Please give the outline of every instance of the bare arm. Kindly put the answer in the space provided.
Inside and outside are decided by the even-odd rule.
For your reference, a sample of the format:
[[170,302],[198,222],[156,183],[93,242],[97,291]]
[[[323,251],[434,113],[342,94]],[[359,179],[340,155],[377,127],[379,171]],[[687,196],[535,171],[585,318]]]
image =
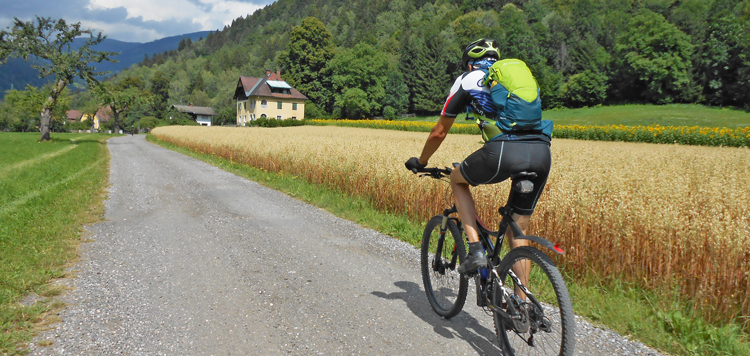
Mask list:
[[419,159],[419,163],[425,165],[428,163],[429,159],[440,146],[454,122],[455,118],[450,118],[445,116],[441,116],[436,124],[432,129],[429,135]]

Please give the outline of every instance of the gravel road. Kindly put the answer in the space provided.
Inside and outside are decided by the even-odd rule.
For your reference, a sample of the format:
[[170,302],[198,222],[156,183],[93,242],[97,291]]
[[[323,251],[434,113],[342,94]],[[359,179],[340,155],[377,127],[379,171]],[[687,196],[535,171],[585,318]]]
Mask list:
[[[451,320],[443,320],[432,311],[422,289],[417,250],[401,242],[332,215],[323,210],[191,158],[148,143],[143,136],[123,136],[107,141],[111,154],[111,184],[106,205],[106,221],[89,227],[91,241],[81,247],[81,261],[74,266],[76,277],[64,281],[73,288],[61,298],[69,304],[60,314],[61,322],[39,336],[30,346],[32,355],[126,355],[363,354],[381,355],[476,354],[499,354],[491,318],[468,300],[463,312]],[[610,331],[598,328],[579,319],[577,349],[581,355],[658,355],[654,351]],[[51,346],[35,345],[51,342]]]

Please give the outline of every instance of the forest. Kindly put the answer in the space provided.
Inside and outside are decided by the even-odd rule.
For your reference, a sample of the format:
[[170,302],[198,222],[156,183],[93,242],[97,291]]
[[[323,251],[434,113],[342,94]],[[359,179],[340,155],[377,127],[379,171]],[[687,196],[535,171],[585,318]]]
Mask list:
[[[432,115],[439,111],[454,80],[461,73],[460,58],[464,45],[481,37],[498,39],[502,58],[519,58],[527,62],[540,84],[545,109],[636,103],[698,103],[711,106],[750,109],[750,0],[316,0],[280,0],[252,14],[238,18],[222,30],[210,33],[201,41],[183,41],[177,50],[155,55],[109,79],[117,87],[138,86],[138,93],[148,93],[152,99],[138,101],[122,114],[127,126],[145,117],[164,119],[170,117],[169,105],[182,103],[213,107],[220,115],[217,124],[235,122],[233,95],[239,75],[262,77],[267,69],[280,70],[283,78],[311,99],[305,109],[308,118],[395,118],[402,114]],[[25,90],[17,92],[0,105],[0,126],[9,126],[13,116],[18,117]],[[87,90],[72,90],[69,108],[96,107],[97,97]]]

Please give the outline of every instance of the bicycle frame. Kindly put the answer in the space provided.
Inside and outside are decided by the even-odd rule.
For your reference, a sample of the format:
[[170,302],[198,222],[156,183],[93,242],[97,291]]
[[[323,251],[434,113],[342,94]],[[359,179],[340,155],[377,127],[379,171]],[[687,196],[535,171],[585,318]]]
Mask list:
[[[473,278],[477,289],[477,304],[484,309],[486,313],[494,315],[498,337],[505,350],[511,347],[505,333],[513,332],[531,347],[535,346],[535,336],[540,332],[551,332],[556,321],[551,323],[547,317],[545,309],[516,273],[516,271],[526,279],[530,270],[525,269],[524,264],[518,265],[521,260],[530,260],[542,267],[544,275],[558,281],[553,287],[561,308],[567,315],[561,323],[564,336],[561,345],[561,350],[573,350],[574,341],[572,332],[574,323],[570,318],[572,311],[568,294],[561,277],[554,264],[542,251],[532,246],[508,249],[512,260],[505,260],[510,255],[501,255],[502,245],[508,232],[515,239],[532,241],[536,244],[559,254],[564,254],[563,250],[557,245],[542,237],[524,234],[513,218],[514,210],[511,203],[514,193],[526,194],[533,190],[533,184],[530,180],[536,177],[535,172],[520,172],[512,176],[513,184],[507,205],[497,210],[502,217],[497,231],[489,230],[477,216],[476,221],[478,237],[487,254],[490,265],[487,269],[462,272],[457,302],[448,310],[436,305],[427,273],[428,268],[444,276],[448,271],[455,271],[459,263],[463,262],[467,252],[462,247],[467,240],[465,226],[460,219],[455,203],[443,211],[439,228],[439,236],[430,267],[425,264],[425,255],[423,255],[423,274],[428,297],[433,308],[438,314],[448,317],[455,316],[463,306],[466,296],[467,280]],[[413,169],[413,173],[421,173],[420,177],[428,176],[440,180],[450,175],[452,169],[428,168]],[[434,245],[428,242],[430,231],[437,227],[433,217],[425,230],[422,248],[423,253],[433,254],[427,251]],[[453,251],[444,251],[445,247],[453,244]],[[455,244],[446,241],[446,238],[457,239]],[[530,278],[526,283],[532,283]],[[563,288],[560,294],[558,288]],[[463,239],[464,243],[457,243]]]
[[[497,281],[503,286],[502,281],[496,269],[502,260],[499,254],[503,243],[505,240],[505,233],[509,226],[513,234],[514,238],[528,240],[532,241],[553,251],[558,254],[564,254],[564,251],[557,245],[541,237],[523,234],[517,224],[512,217],[512,208],[506,206],[498,210],[502,217],[498,230],[494,231],[488,229],[478,217],[476,220],[479,238],[488,254],[492,267],[491,271]],[[436,257],[442,253],[442,245],[447,228],[448,221],[453,219],[460,231],[465,235],[465,231],[460,219],[450,216],[458,212],[455,204],[450,208],[443,211],[443,220],[440,230],[441,238],[439,241],[436,253]],[[530,300],[534,304],[541,308],[541,305],[521,281],[519,277],[511,270],[509,274],[515,285],[519,287]],[[493,304],[491,298],[486,298],[489,302],[486,306],[494,312],[499,314],[503,318],[512,322],[514,317],[506,312],[500,307]],[[452,253],[451,263],[446,266],[433,266],[433,268],[453,268],[456,266],[457,252],[454,245],[454,250]],[[494,245],[491,239],[491,235],[495,237]],[[439,258],[435,258],[433,263],[438,263]],[[485,290],[486,286],[482,286],[482,292]]]

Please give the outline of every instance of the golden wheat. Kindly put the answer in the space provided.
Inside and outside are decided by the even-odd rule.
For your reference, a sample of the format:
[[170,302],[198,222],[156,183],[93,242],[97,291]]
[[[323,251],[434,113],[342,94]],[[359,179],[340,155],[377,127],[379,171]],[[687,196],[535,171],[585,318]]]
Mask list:
[[[571,276],[597,274],[603,278],[618,278],[641,284],[647,288],[669,290],[694,301],[696,309],[712,320],[729,320],[750,314],[750,177],[750,149],[580,141],[555,139],[552,146],[553,164],[551,174],[532,221],[531,231],[565,246],[567,252],[560,262]],[[445,208],[445,184],[429,179],[418,179],[404,168],[403,161],[420,153],[426,137],[425,133],[352,128],[303,126],[287,128],[162,127],[152,132],[160,139],[270,171],[291,173],[309,181],[370,198],[380,209],[404,213],[423,221]],[[430,165],[445,166],[461,160],[480,146],[478,136],[449,135],[431,161]],[[497,221],[496,209],[504,204],[510,185],[505,182],[497,185],[473,188],[479,214],[486,220]]]

